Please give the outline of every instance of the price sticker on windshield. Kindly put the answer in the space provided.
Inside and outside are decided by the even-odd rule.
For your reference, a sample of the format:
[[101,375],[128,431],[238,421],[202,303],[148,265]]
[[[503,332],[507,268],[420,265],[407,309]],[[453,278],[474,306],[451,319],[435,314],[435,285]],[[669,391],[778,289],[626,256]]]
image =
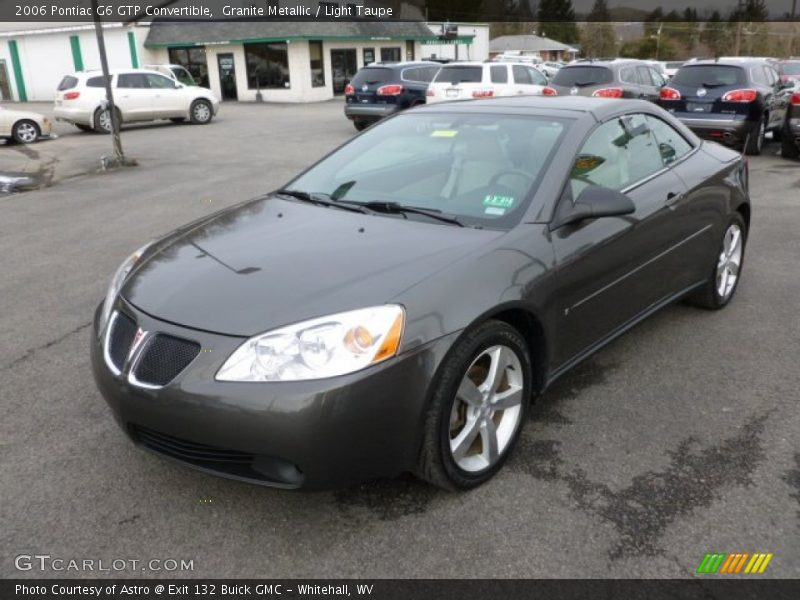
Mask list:
[[444,138],[452,138],[458,135],[458,130],[435,130],[431,133],[431,137]]
[[510,196],[496,195],[488,194],[483,200],[484,209],[485,214],[497,215],[499,216],[505,214],[506,210],[512,208],[515,203],[515,198]]

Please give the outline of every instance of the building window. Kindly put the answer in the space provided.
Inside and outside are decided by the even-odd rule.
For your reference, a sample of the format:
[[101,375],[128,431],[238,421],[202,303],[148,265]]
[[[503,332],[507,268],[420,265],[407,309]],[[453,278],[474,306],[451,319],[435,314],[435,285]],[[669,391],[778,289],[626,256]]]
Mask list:
[[375,62],[375,48],[363,48],[363,61],[365,66]]
[[401,62],[401,49],[398,47],[394,47],[392,48],[381,48],[381,62]]
[[415,61],[414,45],[414,41],[410,40],[406,40],[406,61]]
[[171,48],[168,50],[169,62],[183,66],[192,76],[199,86],[205,87],[209,87],[209,81],[205,47],[201,47],[177,48]]
[[288,63],[288,45],[284,42],[276,42],[274,43],[266,43],[244,44],[248,84],[248,89],[269,88],[290,88],[290,79]]
[[320,41],[309,41],[310,61],[311,79],[312,87],[321,87],[325,86],[324,66],[323,57],[323,43]]

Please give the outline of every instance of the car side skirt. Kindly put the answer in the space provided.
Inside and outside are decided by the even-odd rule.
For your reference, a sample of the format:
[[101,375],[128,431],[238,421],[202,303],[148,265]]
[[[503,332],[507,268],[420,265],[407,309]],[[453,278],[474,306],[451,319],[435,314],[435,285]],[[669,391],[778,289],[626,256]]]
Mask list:
[[688,295],[700,287],[706,284],[708,280],[701,280],[655,303],[596,342],[583,351],[552,371],[547,378],[543,391],[547,390],[557,379],[635,326],[658,311]]

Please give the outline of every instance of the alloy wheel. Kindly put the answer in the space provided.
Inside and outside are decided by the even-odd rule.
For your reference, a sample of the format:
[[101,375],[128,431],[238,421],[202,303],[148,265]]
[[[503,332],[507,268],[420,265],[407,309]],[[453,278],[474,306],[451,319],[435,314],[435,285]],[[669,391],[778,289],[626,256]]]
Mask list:
[[736,222],[729,226],[724,235],[722,248],[717,265],[716,274],[716,280],[717,292],[721,300],[727,300],[732,293],[736,285],[742,260],[743,249],[742,230]]
[[107,132],[111,132],[113,127],[110,111],[106,109],[100,112],[98,116],[98,121],[100,126],[102,130]]
[[520,422],[522,410],[524,376],[520,359],[510,347],[503,345],[496,345],[483,350],[468,368],[460,384],[451,410],[449,428],[450,435],[449,444],[451,455],[457,466],[466,472],[478,472],[489,468],[496,464],[512,440]]
[[26,143],[31,143],[35,141],[38,137],[38,132],[36,126],[31,123],[26,122],[18,125],[16,129],[17,137],[21,142]]

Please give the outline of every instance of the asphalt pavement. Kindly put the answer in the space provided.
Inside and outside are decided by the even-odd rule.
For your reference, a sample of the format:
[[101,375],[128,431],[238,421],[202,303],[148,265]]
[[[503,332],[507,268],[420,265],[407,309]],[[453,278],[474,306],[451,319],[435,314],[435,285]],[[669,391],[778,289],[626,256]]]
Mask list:
[[[207,126],[156,124],[124,130],[123,146],[139,167],[99,174],[100,156],[110,153],[110,139],[58,124],[59,139],[27,147],[0,146],[0,168],[43,173],[43,189],[0,198],[0,577],[74,576],[318,577],[691,577],[706,552],[773,552],[765,577],[800,577],[800,369],[800,164],[776,157],[777,143],[751,160],[752,228],[737,298],[724,310],[712,313],[681,305],[670,307],[634,329],[560,380],[536,405],[513,457],[498,477],[470,494],[448,494],[406,477],[322,493],[291,493],[220,479],[180,467],[136,449],[119,430],[91,378],[88,348],[92,314],[116,266],[135,248],[185,222],[275,187],[355,133],[339,102],[305,105],[224,104],[217,120]],[[15,556],[42,553],[61,560],[192,560],[193,571],[140,570],[140,566],[119,572],[17,570]]]

